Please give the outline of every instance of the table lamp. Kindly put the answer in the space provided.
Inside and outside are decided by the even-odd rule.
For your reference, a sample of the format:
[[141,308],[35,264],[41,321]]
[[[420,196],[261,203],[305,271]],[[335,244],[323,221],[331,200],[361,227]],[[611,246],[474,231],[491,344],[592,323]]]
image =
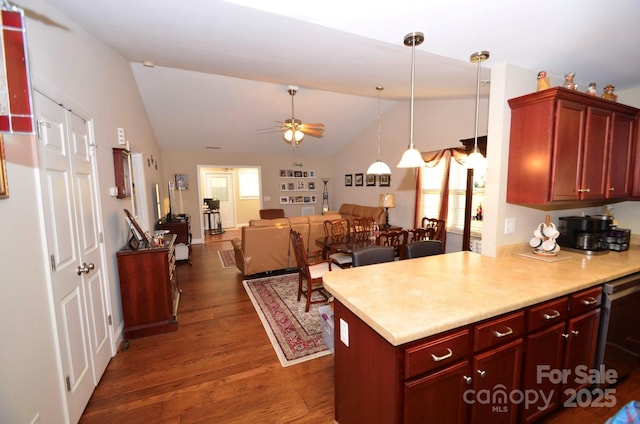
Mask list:
[[379,206],[385,208],[385,216],[386,220],[385,225],[385,229],[388,229],[390,226],[389,221],[389,217],[388,208],[395,208],[395,195],[387,193],[385,194],[380,194]]

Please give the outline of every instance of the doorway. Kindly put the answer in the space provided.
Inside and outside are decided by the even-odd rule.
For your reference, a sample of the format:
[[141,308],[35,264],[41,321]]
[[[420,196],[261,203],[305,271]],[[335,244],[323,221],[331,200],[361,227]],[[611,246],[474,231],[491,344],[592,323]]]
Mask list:
[[[244,166],[233,167],[209,165],[211,166],[198,165],[198,183],[201,203],[207,198],[215,199],[220,201],[220,221],[223,229],[231,229],[248,224],[249,219],[258,218],[261,205],[261,196],[260,167]],[[202,213],[201,220],[201,236],[203,241],[207,229],[209,229],[207,218]],[[212,224],[215,228],[214,222],[212,217]],[[253,175],[252,179],[246,176]]]

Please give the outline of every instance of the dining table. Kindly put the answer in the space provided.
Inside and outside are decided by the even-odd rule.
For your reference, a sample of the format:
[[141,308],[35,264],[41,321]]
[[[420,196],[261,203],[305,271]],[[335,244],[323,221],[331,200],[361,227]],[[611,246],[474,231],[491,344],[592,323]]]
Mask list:
[[374,238],[370,232],[352,232],[342,235],[335,235],[327,236],[316,239],[316,245],[322,249],[323,258],[326,259],[328,255],[337,252],[346,253],[350,254],[359,249],[377,245],[375,236]]

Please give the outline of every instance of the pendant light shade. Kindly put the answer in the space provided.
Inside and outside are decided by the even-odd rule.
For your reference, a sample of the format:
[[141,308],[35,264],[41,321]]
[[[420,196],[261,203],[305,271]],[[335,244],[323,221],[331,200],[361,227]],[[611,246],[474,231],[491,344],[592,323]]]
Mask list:
[[474,147],[472,152],[467,157],[466,165],[468,169],[482,169],[486,168],[486,161],[484,157],[481,153],[478,147],[478,132],[479,110],[480,82],[480,71],[481,63],[485,61],[490,57],[490,53],[487,51],[478,51],[470,55],[470,63],[477,63],[477,75],[476,98],[475,130]]
[[377,156],[377,160],[369,166],[366,173],[369,175],[390,175],[391,171],[390,167],[384,162],[382,162],[380,158],[381,138],[381,124],[380,101],[380,92],[385,89],[381,86],[377,86],[376,89],[378,92],[378,133]]
[[420,32],[413,32],[406,35],[404,39],[404,45],[412,47],[411,89],[410,120],[410,142],[409,147],[403,154],[400,161],[397,166],[399,168],[413,168],[425,166],[425,163],[420,152],[414,147],[413,139],[414,123],[414,99],[415,77],[415,46],[421,44],[424,40],[424,34]]

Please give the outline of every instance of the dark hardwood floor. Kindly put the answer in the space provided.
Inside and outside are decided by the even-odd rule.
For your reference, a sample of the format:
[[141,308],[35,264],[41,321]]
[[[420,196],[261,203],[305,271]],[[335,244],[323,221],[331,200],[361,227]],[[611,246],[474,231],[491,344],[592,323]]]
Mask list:
[[[333,423],[334,406],[333,355],[326,356],[286,368],[282,368],[241,283],[243,277],[236,268],[223,268],[217,254],[218,250],[231,249],[230,239],[239,234],[236,230],[217,236],[207,236],[205,244],[193,246],[193,265],[179,264],[177,268],[178,281],[183,291],[179,311],[179,327],[177,332],[130,340],[129,348],[118,353],[110,362],[81,419],[80,423],[147,423],[170,424],[205,423]],[[602,423],[628,401],[640,398],[640,372],[636,372],[616,388],[617,405],[613,408],[572,408],[554,414],[543,422],[550,424],[563,423]]]

